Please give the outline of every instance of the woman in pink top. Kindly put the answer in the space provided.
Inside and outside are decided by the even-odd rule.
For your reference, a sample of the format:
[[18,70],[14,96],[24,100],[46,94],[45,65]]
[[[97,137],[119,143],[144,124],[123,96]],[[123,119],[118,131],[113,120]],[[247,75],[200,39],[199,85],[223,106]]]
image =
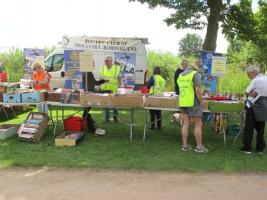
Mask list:
[[7,74],[4,68],[4,65],[2,61],[0,59],[0,82],[7,82]]

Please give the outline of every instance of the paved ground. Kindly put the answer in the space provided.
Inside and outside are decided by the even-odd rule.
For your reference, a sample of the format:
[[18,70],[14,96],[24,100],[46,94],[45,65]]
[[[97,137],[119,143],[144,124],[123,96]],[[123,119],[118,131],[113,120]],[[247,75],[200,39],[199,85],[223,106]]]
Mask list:
[[154,172],[111,171],[77,170],[53,169],[27,169],[14,168],[10,169],[0,169],[0,200],[50,200],[54,199],[65,200],[82,200],[87,199],[96,200],[101,199],[116,200],[120,199],[125,200],[143,200],[150,199],[155,200],[160,199],[164,200],[171,199],[192,200],[190,199],[203,200],[267,200],[267,174],[229,174],[213,173],[201,174]]

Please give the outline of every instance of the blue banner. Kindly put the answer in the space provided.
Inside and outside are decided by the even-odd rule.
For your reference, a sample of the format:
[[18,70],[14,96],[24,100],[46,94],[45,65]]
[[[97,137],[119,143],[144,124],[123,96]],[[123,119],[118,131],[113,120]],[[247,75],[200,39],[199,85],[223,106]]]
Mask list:
[[218,78],[214,76],[211,76],[212,66],[212,60],[213,56],[222,56],[222,54],[220,53],[216,53],[208,51],[201,51],[200,53],[200,57],[201,63],[203,66],[203,68],[207,68],[208,70],[201,73],[204,89],[203,93],[206,94],[210,95],[214,95],[216,93],[217,87]]
[[79,70],[80,65],[79,61],[80,63],[79,54],[81,52],[83,52],[83,50],[64,50],[64,55],[65,67],[65,71],[71,71],[69,70],[74,71]]

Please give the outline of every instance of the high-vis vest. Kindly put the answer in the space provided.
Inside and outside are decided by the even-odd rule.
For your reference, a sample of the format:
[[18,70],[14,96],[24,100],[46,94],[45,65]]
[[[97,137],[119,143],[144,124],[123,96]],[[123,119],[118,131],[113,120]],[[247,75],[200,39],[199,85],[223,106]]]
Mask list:
[[46,84],[38,84],[38,83],[34,85],[34,89],[37,90],[45,90],[49,91],[50,89],[50,84],[49,86],[50,82],[51,76],[48,72],[44,70],[45,71],[42,71],[38,73],[34,72],[33,75],[33,80],[40,81],[44,81],[47,74],[49,78],[48,79],[48,83]]
[[194,105],[195,92],[194,88],[193,79],[194,75],[198,72],[195,71],[193,71],[186,75],[182,75],[182,73],[177,80],[177,84],[178,84],[180,90],[179,99],[179,106],[182,107],[193,107]]
[[152,76],[154,77],[154,84],[150,89],[149,93],[152,94],[160,94],[164,92],[164,89],[166,81],[165,82],[164,78],[161,77],[163,76],[157,75]]
[[101,89],[104,90],[110,90],[114,93],[117,93],[118,87],[118,80],[120,73],[120,67],[115,65],[113,65],[110,70],[109,68],[108,70],[107,66],[102,66],[100,69],[100,78],[102,79],[109,80],[109,81],[102,84],[101,85]]

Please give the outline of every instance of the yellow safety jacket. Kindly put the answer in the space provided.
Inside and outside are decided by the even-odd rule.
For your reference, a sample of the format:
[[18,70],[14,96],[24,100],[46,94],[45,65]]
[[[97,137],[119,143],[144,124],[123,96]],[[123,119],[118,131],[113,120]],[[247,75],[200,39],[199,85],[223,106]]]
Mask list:
[[194,88],[193,79],[194,75],[198,72],[195,71],[193,71],[186,75],[182,75],[182,73],[177,80],[177,84],[178,84],[180,90],[179,99],[179,106],[182,107],[193,107],[194,105],[195,92]]
[[102,66],[100,69],[100,78],[103,79],[107,80],[109,81],[102,84],[101,85],[101,89],[104,90],[110,90],[114,93],[117,93],[118,87],[118,81],[120,73],[120,67],[116,65],[111,65],[113,66],[109,69],[108,70],[107,66]]
[[150,89],[149,93],[152,94],[160,94],[164,92],[164,89],[166,82],[162,76],[158,75],[154,75],[153,78],[154,76],[154,84]]

